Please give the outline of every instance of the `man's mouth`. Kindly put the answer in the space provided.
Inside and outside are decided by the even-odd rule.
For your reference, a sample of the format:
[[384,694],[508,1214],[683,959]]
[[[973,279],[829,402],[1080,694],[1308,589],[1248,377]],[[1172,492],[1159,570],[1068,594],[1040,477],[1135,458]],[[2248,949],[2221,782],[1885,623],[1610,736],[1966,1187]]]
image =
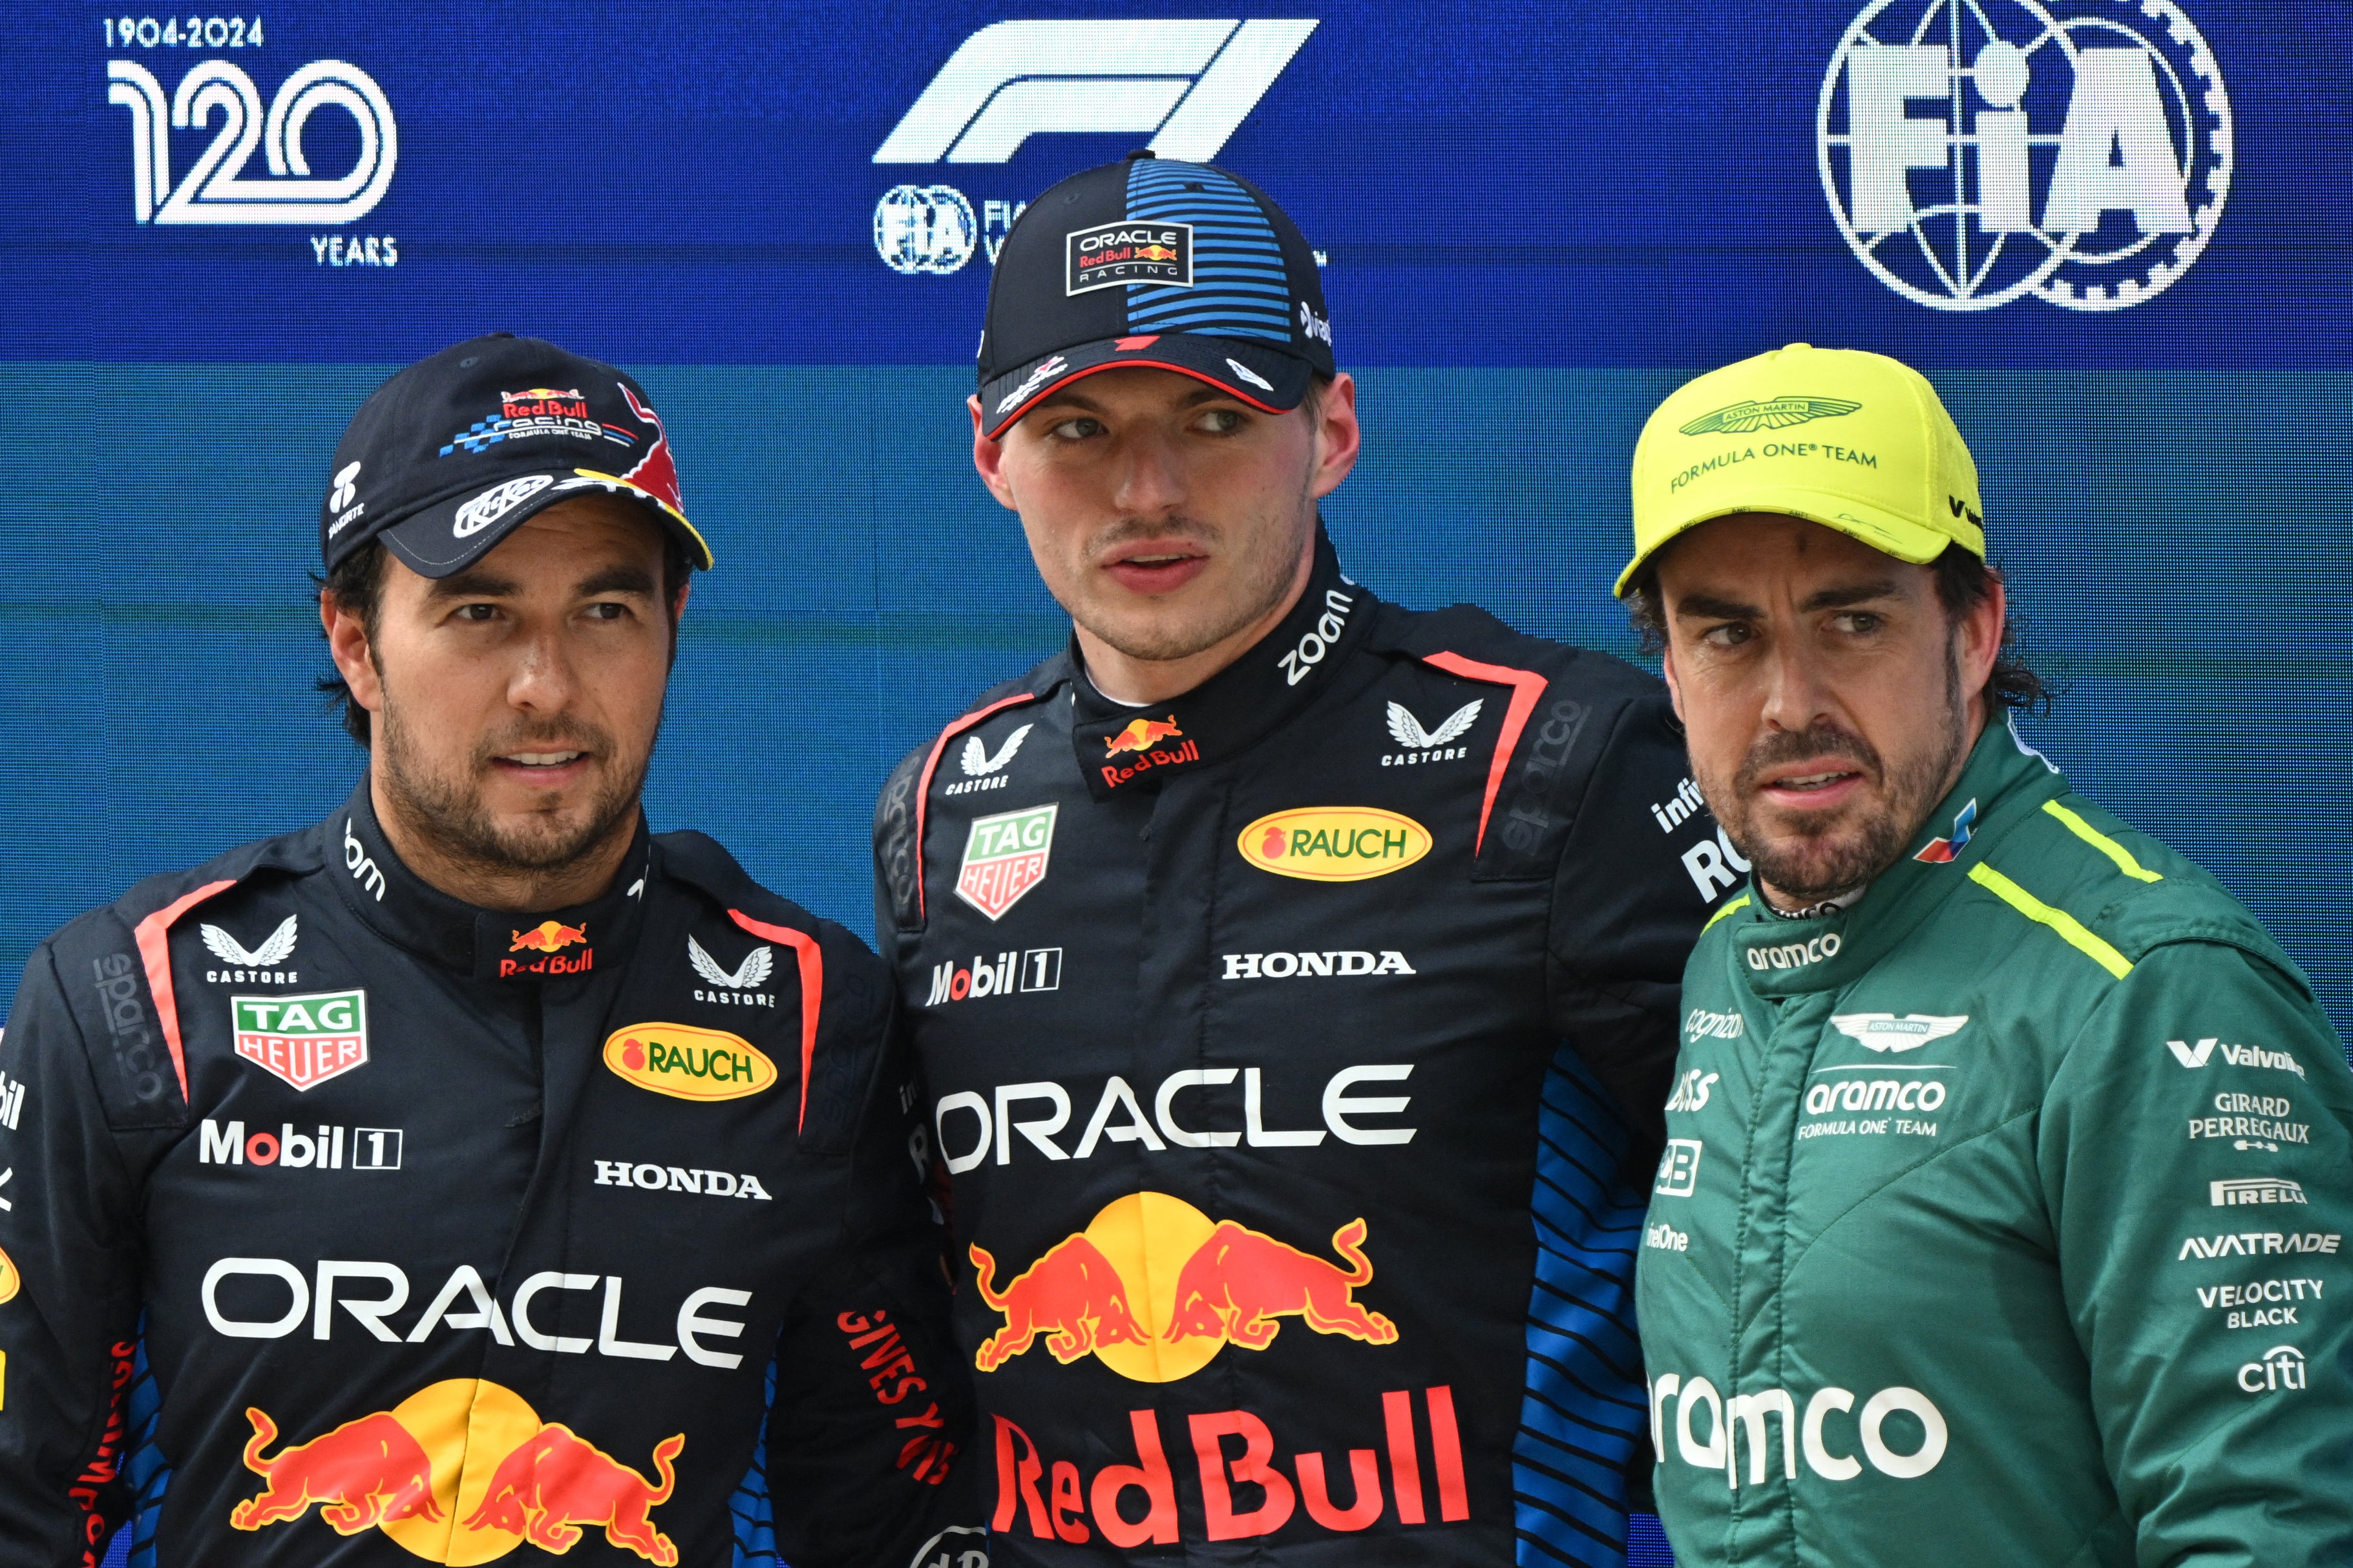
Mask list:
[[1208,557],[1196,548],[1179,542],[1145,541],[1115,550],[1103,563],[1103,570],[1124,587],[1139,594],[1153,595],[1169,593],[1192,581],[1208,564]]
[[1855,768],[1817,765],[1806,771],[1784,773],[1759,782],[1757,793],[1780,805],[1799,809],[1820,809],[1841,803],[1864,783],[1865,773]]
[[577,749],[520,751],[498,754],[492,758],[493,766],[507,776],[542,786],[554,786],[568,783],[584,770],[592,753]]

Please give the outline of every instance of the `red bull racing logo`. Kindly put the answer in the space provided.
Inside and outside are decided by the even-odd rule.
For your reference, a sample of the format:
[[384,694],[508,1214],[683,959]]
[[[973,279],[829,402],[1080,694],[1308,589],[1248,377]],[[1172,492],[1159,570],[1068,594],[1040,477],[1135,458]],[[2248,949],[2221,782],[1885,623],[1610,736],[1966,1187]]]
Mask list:
[[533,952],[543,955],[534,961],[502,959],[498,966],[501,979],[522,975],[550,976],[585,973],[594,967],[594,949],[565,957],[562,950],[588,942],[585,926],[567,925],[551,919],[534,927],[512,932],[510,952]]
[[[1107,785],[1114,788],[1149,769],[1198,761],[1201,755],[1197,742],[1184,738],[1173,714],[1166,721],[1137,718],[1106,739],[1107,757],[1113,758],[1131,753],[1134,761],[1124,765],[1106,761],[1101,770]],[[1171,747],[1157,744],[1163,740],[1182,740],[1182,744]]]
[[493,1382],[455,1378],[427,1386],[394,1408],[344,1422],[315,1438],[265,1453],[281,1436],[275,1420],[257,1407],[246,1411],[253,1430],[243,1462],[267,1482],[262,1492],[232,1509],[231,1527],[245,1531],[300,1521],[316,1503],[322,1521],[342,1536],[377,1529],[415,1555],[438,1564],[467,1565],[496,1562],[526,1542],[550,1553],[567,1553],[589,1530],[601,1529],[608,1544],[665,1568],[679,1563],[678,1548],[649,1518],[672,1494],[682,1434],[662,1439],[650,1453],[658,1484],[558,1423],[544,1423],[519,1395]]
[[1058,1243],[999,1289],[995,1258],[976,1244],[970,1247],[980,1298],[1007,1321],[976,1353],[976,1367],[988,1373],[1044,1339],[1047,1352],[1066,1365],[1090,1353],[1124,1377],[1150,1384],[1175,1381],[1200,1370],[1227,1344],[1261,1352],[1274,1342],[1284,1317],[1296,1317],[1310,1330],[1381,1346],[1396,1342],[1400,1334],[1393,1321],[1356,1302],[1353,1292],[1373,1280],[1374,1269],[1363,1248],[1367,1227],[1360,1217],[1340,1226],[1330,1239],[1342,1266],[1229,1220],[1213,1222],[1190,1204],[1165,1194],[1147,1192],[1119,1198],[1098,1213],[1086,1229]]

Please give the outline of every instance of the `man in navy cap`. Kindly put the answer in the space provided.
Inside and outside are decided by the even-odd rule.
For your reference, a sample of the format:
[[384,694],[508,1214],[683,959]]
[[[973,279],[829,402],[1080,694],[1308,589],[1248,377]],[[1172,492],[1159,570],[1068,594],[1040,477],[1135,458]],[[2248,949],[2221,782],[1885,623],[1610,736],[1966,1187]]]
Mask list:
[[712,558],[685,514],[664,425],[630,377],[541,342],[500,334],[461,343],[394,375],[358,412],[335,455],[322,518],[322,618],[365,776],[326,821],[144,882],[61,931],[31,957],[0,1048],[0,1164],[14,1174],[0,1205],[0,1534],[11,1563],[93,1565],[121,1521],[164,1563],[485,1563],[524,1544],[598,1563],[929,1564],[979,1540],[963,1507],[965,1381],[944,1341],[944,1289],[885,972],[857,938],[757,885],[709,837],[649,832],[639,804],[691,574]]
[[1072,177],[1031,203],[998,253],[972,412],[975,464],[1074,625],[1065,650],[987,694],[907,759],[884,790],[876,824],[881,937],[913,1021],[965,1275],[956,1327],[976,1371],[997,1563],[1077,1563],[1160,1549],[1173,1561],[1413,1564],[1623,1562],[1628,1468],[1645,1421],[1629,1283],[1677,1043],[1677,976],[1719,885],[1714,826],[1689,809],[1683,748],[1660,683],[1617,660],[1518,635],[1479,610],[1404,611],[1344,574],[1319,513],[1359,454],[1355,383],[1338,369],[1313,251],[1265,193],[1227,171],[1143,155]]

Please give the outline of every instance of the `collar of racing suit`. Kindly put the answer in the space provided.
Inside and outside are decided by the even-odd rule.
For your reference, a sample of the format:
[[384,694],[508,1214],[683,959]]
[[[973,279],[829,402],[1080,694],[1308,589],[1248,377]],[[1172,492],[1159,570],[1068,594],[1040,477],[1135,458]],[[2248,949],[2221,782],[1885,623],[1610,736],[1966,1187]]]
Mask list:
[[523,913],[485,910],[459,900],[432,887],[407,868],[392,848],[375,816],[368,782],[364,774],[346,802],[320,829],[327,858],[342,865],[346,874],[333,879],[358,918],[385,940],[447,969],[484,980],[545,981],[580,976],[625,958],[638,931],[650,863],[651,839],[642,816],[611,889],[596,900],[564,909]]
[[1971,879],[1972,869],[2019,825],[2067,790],[2066,779],[2039,752],[2027,746],[2010,723],[1994,721],[1981,733],[1958,781],[1921,827],[1909,852],[1874,879],[1856,903],[1810,918],[1786,918],[1767,910],[1755,887],[1719,915],[1734,922],[1735,964],[1740,979],[1758,996],[1776,998],[1841,989],[1862,976]]
[[1165,703],[1131,707],[1102,696],[1086,676],[1074,636],[1066,657],[1072,673],[1073,746],[1093,797],[1102,802],[1123,794],[1153,793],[1166,775],[1237,756],[1283,726],[1320,694],[1319,674],[1359,644],[1373,619],[1373,595],[1343,576],[1330,539],[1318,522],[1311,577],[1299,600],[1278,626],[1232,663],[1196,689]]

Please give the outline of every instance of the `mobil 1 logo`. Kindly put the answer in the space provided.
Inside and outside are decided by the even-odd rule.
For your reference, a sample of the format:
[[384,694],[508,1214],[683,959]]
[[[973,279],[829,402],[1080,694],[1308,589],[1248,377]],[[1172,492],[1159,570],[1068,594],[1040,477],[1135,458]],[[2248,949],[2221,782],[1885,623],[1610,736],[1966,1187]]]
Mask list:
[[1059,991],[1063,949],[1055,947],[1001,952],[994,955],[975,955],[967,963],[952,958],[933,966],[927,1006],[1012,994]]

